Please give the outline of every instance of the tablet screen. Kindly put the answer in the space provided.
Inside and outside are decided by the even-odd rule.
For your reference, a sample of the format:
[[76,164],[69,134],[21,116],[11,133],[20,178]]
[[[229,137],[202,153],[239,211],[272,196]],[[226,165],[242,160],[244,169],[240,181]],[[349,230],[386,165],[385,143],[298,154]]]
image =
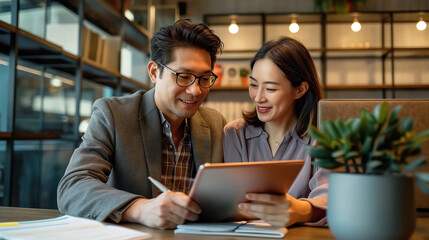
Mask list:
[[198,171],[193,185],[190,192],[190,198],[194,200],[202,208],[202,212],[199,217],[199,221],[210,222],[224,221],[233,219],[237,220],[244,218],[238,211],[238,203],[246,201],[245,194],[250,192],[259,193],[286,194],[304,164],[304,160],[284,160],[280,161],[243,162],[231,163],[216,163],[212,164],[208,163],[201,165]]

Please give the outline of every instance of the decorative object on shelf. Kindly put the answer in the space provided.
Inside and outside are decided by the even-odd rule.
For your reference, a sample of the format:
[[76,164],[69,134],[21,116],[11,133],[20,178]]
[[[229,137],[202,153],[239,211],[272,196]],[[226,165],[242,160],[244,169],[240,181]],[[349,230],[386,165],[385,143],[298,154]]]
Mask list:
[[289,28],[290,32],[295,33],[297,33],[299,30],[299,26],[297,22],[296,17],[293,17],[291,21],[291,25],[290,23]]
[[249,84],[249,76],[250,72],[249,69],[245,68],[241,68],[240,71],[240,75],[242,83],[241,84],[242,86],[246,86],[246,88]]
[[217,75],[218,77],[216,81],[213,86],[220,86],[222,81],[223,73],[222,69],[222,65],[218,63],[217,62],[214,66],[213,73]]
[[236,23],[236,17],[237,16],[233,15],[231,17],[231,23],[228,29],[231,34],[235,34],[238,33],[239,29],[238,25]]
[[422,16],[420,16],[419,20],[416,25],[417,30],[422,31],[424,31],[426,29],[427,25],[425,21],[424,21]]
[[328,120],[321,123],[321,131],[312,126],[309,133],[317,142],[317,146],[310,149],[310,155],[317,160],[313,163],[323,168],[334,169],[343,166],[346,173],[331,173],[329,183],[329,196],[327,216],[330,228],[336,238],[341,239],[408,239],[414,231],[416,218],[414,203],[413,177],[422,191],[429,194],[429,174],[414,171],[425,163],[425,157],[421,155],[408,164],[408,158],[417,156],[421,150],[421,143],[429,139],[429,129],[418,134],[412,132],[413,118],[398,119],[398,115],[401,109],[401,105],[396,106],[389,115],[388,104],[384,102],[375,107],[372,114],[362,107],[359,118],[351,118],[345,121],[338,119],[334,121]]
[[241,86],[240,69],[237,65],[227,65],[225,68],[223,77],[222,86]]
[[314,0],[314,5],[316,10],[327,13],[330,12],[334,12],[340,14],[344,14],[350,12],[355,11],[357,7],[361,7],[365,4],[366,0]]
[[354,32],[359,32],[361,29],[361,25],[358,20],[358,18],[359,17],[355,16],[352,24],[351,25],[351,30]]

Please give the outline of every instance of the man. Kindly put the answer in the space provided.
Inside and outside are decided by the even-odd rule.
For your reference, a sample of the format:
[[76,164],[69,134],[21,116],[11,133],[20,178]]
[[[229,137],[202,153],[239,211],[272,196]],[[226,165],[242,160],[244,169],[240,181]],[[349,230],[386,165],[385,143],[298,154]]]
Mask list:
[[[221,162],[223,157],[221,138],[222,130],[226,122],[222,115],[211,109],[200,107],[217,77],[212,72],[217,53],[222,49],[223,43],[212,31],[202,24],[193,24],[185,20],[179,20],[173,26],[162,28],[152,38],[151,60],[148,64],[148,73],[155,87],[146,93],[140,92],[124,97],[99,99],[94,103],[92,117],[82,143],[74,152],[65,173],[58,186],[58,206],[61,213],[95,219],[101,221],[109,220],[115,222],[123,221],[140,223],[150,227],[167,229],[174,228],[186,220],[195,221],[201,211],[200,207],[185,194],[189,191],[198,166],[207,162]],[[159,195],[159,190],[148,181],[148,176],[157,179],[171,190]]]

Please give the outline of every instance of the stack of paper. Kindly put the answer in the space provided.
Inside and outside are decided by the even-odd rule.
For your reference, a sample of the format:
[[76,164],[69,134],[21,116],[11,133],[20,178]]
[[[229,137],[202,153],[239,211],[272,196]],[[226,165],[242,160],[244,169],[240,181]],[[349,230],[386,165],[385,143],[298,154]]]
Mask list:
[[257,222],[253,223],[233,222],[228,223],[191,223],[179,225],[175,231],[175,234],[189,234],[212,235],[235,236],[262,237],[275,238],[282,238],[287,234],[287,229],[279,227],[274,227],[266,223]]
[[0,223],[0,239],[27,240],[39,239],[50,240],[69,240],[80,239],[103,240],[115,239],[116,240],[137,240],[149,238],[150,234],[143,232],[134,230],[114,225],[106,225],[97,221],[87,219],[68,216],[57,217],[59,218],[34,221],[30,221],[9,223]]

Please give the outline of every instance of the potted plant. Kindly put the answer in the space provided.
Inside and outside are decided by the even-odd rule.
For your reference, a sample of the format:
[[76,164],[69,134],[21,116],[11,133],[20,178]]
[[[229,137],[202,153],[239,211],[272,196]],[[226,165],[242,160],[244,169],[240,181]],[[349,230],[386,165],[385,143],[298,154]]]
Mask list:
[[429,129],[418,134],[412,132],[413,119],[409,117],[402,119],[397,118],[402,106],[396,106],[389,115],[388,104],[385,102],[376,106],[372,113],[362,108],[358,118],[351,118],[344,121],[340,119],[333,120],[327,120],[321,123],[320,130],[311,125],[309,132],[310,136],[317,140],[317,146],[311,148],[308,154],[315,159],[314,164],[322,168],[333,169],[343,167],[345,173],[332,173],[329,178],[328,203],[327,217],[329,226],[335,237],[339,239],[408,239],[414,231],[415,225],[415,215],[413,181],[414,179],[423,192],[429,194],[429,174],[415,171],[419,167],[426,163],[425,156],[419,156],[421,149],[421,143],[429,139]]
[[242,82],[242,86],[246,86],[246,88],[249,84],[249,77],[250,71],[246,68],[241,68],[240,71],[240,75]]

